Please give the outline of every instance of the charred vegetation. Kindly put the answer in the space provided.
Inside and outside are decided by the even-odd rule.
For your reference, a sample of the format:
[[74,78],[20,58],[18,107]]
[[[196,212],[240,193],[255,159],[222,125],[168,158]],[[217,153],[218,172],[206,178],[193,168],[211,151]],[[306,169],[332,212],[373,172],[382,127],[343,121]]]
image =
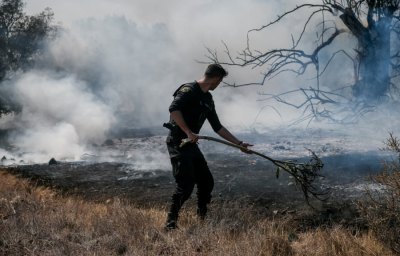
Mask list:
[[[354,124],[367,119],[367,114],[378,110],[387,109],[397,112],[399,96],[398,83],[400,56],[399,48],[400,30],[400,18],[399,14],[400,2],[395,0],[322,0],[320,4],[302,4],[284,13],[270,23],[259,28],[249,30],[247,34],[247,47],[235,56],[230,53],[228,46],[224,42],[225,52],[229,61],[220,61],[216,50],[207,49],[210,55],[206,55],[211,61],[226,65],[262,69],[262,78],[260,82],[252,82],[240,84],[226,84],[233,87],[256,85],[264,85],[266,81],[287,72],[293,73],[297,76],[303,75],[307,71],[313,68],[315,76],[309,85],[277,94],[259,93],[265,97],[262,101],[274,100],[280,103],[302,110],[303,114],[292,124],[306,121],[310,122],[314,120],[327,120],[334,123],[347,124]],[[311,11],[298,38],[292,37],[292,48],[280,48],[266,51],[254,49],[251,44],[251,35],[265,30],[302,10],[310,8]],[[340,55],[345,56],[348,61],[342,65],[348,65],[354,77],[346,84],[339,86],[333,85],[334,81],[327,81],[322,85],[321,78],[328,73],[334,73],[329,64]],[[304,49],[301,43],[312,21],[320,17],[316,27],[316,33],[315,48],[311,51]],[[352,49],[345,46],[341,49],[333,52],[329,58],[321,57],[335,43],[340,42],[345,34],[349,35],[357,40],[357,47]],[[287,100],[287,96],[294,95],[305,100],[300,104]]]

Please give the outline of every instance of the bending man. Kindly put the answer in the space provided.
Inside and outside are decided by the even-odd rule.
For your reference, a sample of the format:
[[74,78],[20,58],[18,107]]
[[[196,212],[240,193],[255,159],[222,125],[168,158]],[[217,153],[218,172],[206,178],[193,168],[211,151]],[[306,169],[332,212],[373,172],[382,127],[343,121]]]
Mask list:
[[[207,205],[211,200],[211,195],[214,185],[213,177],[208,167],[204,157],[197,145],[199,131],[207,118],[215,132],[223,138],[233,143],[246,147],[254,145],[241,141],[234,136],[225,128],[221,124],[216,113],[214,102],[210,92],[217,88],[221,81],[228,73],[220,64],[212,64],[207,67],[204,75],[199,81],[195,81],[191,83],[184,84],[177,89],[173,95],[174,99],[169,108],[170,116],[170,120],[168,124],[164,124],[171,130],[166,140],[173,170],[173,174],[176,181],[176,188],[172,197],[172,201],[165,227],[166,230],[175,229],[177,225],[178,214],[183,204],[190,196],[196,183],[198,204],[197,214],[202,220],[206,216],[207,210]],[[184,138],[190,138],[191,142],[179,149],[179,145]],[[248,153],[248,151],[243,150],[243,152]]]

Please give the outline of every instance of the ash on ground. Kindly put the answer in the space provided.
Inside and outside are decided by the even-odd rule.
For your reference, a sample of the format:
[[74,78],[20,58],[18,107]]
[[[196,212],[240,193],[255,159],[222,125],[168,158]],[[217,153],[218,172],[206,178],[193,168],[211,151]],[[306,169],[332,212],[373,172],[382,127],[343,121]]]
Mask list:
[[[23,159],[23,153],[20,159],[4,160],[2,165],[7,165],[8,170],[33,179],[37,183],[55,188],[64,193],[78,195],[84,199],[104,202],[115,197],[125,198],[137,204],[151,206],[158,204],[167,207],[174,188],[174,181],[165,142],[167,132],[162,129],[126,129],[116,134],[111,134],[109,139],[101,145],[91,145],[79,161],[70,161],[57,159],[58,165],[20,163]],[[271,131],[264,133],[249,132],[236,135],[243,140],[255,144],[253,149],[272,158],[304,162],[310,159],[309,149],[316,153],[325,164],[320,177],[315,182],[315,186],[325,194],[326,201],[311,200],[311,204],[316,210],[328,212],[329,218],[350,219],[354,217],[356,210],[351,202],[365,196],[365,185],[371,190],[381,190],[385,188],[368,184],[367,179],[368,174],[379,171],[381,167],[380,160],[391,156],[378,150],[382,145],[382,139],[357,136],[339,132],[326,133],[321,130],[291,130],[286,132],[278,131]],[[200,141],[199,146],[207,159],[209,167],[214,175],[215,185],[213,193],[213,203],[219,203],[229,200],[237,200],[246,204],[257,205],[269,215],[300,211],[309,209],[302,195],[288,175],[281,175],[278,180],[275,176],[276,167],[268,161],[255,155],[244,154],[237,149],[209,141]],[[196,200],[191,200],[187,205],[190,206]]]

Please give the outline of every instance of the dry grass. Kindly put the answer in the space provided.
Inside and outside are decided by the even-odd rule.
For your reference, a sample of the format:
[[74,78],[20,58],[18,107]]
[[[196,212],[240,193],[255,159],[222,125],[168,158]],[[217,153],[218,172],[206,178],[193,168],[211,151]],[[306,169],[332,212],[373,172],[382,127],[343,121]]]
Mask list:
[[163,227],[167,212],[162,207],[144,208],[127,203],[115,198],[103,203],[94,203],[86,202],[74,197],[59,197],[51,190],[31,185],[27,180],[20,179],[0,169],[0,255],[169,255],[312,255],[393,255],[378,242],[370,232],[359,232],[338,226],[333,228],[319,228],[296,234],[296,223],[287,218],[272,220],[251,208],[242,208],[234,203],[213,205],[211,217],[203,222],[194,217],[194,209],[183,210],[179,223],[179,230],[165,233]]
[[371,183],[381,185],[381,191],[372,191],[367,188],[368,200],[359,204],[359,208],[361,215],[366,221],[371,229],[379,240],[396,253],[400,254],[400,140],[390,133],[390,137],[384,143],[385,147],[381,150],[393,152],[396,156],[390,161],[383,161],[383,167],[382,171],[375,175],[371,175],[369,179]]

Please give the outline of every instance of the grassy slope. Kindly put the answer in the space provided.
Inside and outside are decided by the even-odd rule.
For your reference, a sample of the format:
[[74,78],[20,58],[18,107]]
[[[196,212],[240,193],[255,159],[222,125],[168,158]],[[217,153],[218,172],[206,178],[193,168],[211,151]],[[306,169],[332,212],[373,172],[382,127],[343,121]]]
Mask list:
[[[234,203],[227,203],[213,206],[212,215],[205,221],[198,220],[194,215],[194,209],[183,210],[179,223],[179,230],[166,233],[162,229],[167,214],[162,206],[155,205],[150,209],[123,202],[117,198],[101,203],[86,202],[74,197],[60,197],[49,189],[33,186],[29,181],[15,177],[4,170],[0,170],[0,255],[116,255],[120,254],[133,255],[325,255],[392,255],[367,231],[363,232],[339,226],[329,227],[317,227],[301,233],[296,233],[296,222],[287,217],[271,220],[251,208],[242,208]],[[289,237],[299,237],[298,241],[288,242]]]

